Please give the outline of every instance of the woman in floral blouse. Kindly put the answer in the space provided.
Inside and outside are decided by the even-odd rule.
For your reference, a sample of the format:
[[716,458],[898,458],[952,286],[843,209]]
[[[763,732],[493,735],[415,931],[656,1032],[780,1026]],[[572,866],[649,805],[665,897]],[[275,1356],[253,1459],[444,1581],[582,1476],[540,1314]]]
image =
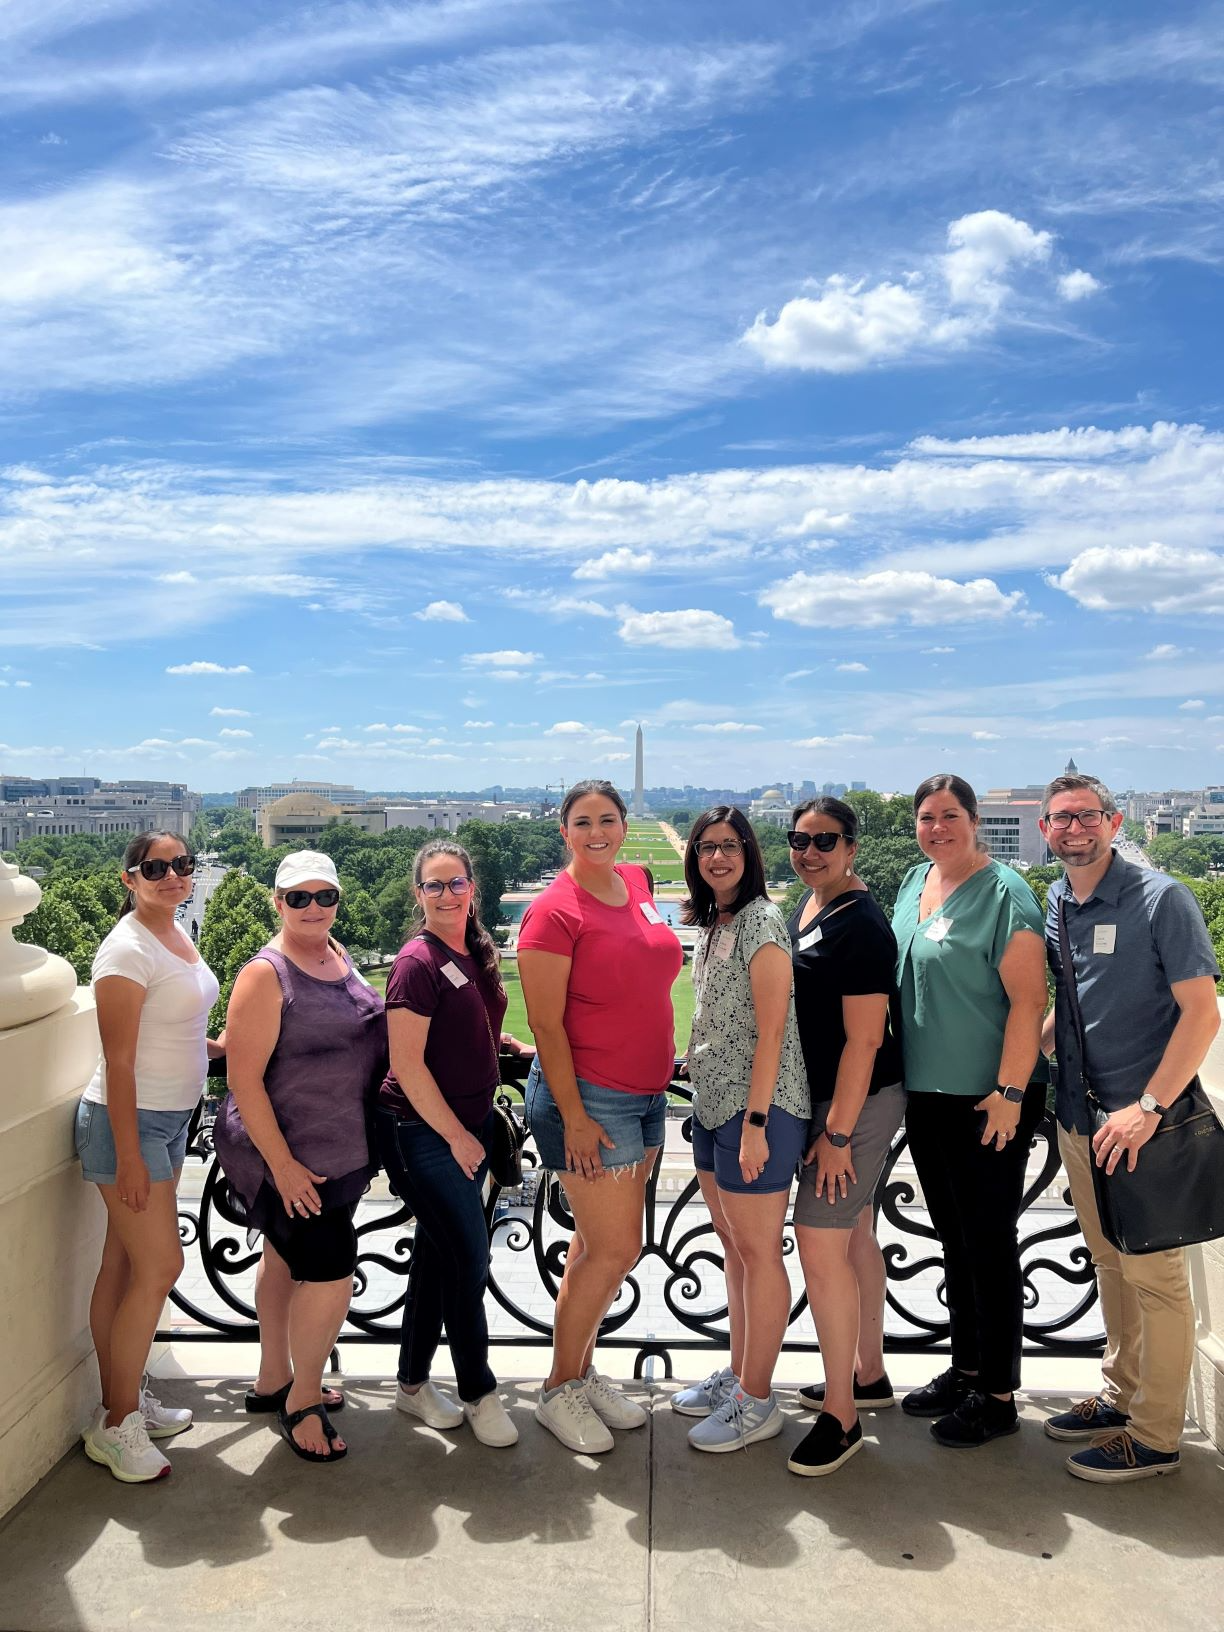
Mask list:
[[757,838],[741,811],[720,805],[699,816],[690,832],[684,865],[689,894],[683,921],[703,929],[692,965],[696,1004],[687,1068],[696,1089],[693,1145],[700,1186],[724,1252],[731,1340],[731,1366],[672,1398],[675,1410],[703,1419],[689,1433],[690,1444],[704,1451],[723,1452],[779,1434],[784,1421],[772,1391],[772,1375],[788,1321],[791,1289],[783,1262],[783,1226],[795,1171],[805,1150],[811,1102],[795,1016],[790,940],[782,913],[767,897],[763,862]]

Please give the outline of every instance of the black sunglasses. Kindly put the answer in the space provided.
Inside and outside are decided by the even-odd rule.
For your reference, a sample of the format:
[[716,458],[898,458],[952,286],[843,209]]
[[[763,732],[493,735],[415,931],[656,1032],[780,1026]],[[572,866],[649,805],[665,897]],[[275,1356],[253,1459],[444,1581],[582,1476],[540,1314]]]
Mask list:
[[299,889],[285,891],[282,898],[289,907],[295,910],[304,909],[313,902],[324,909],[336,906],[340,898],[340,891],[332,886],[314,891]]
[[191,875],[196,867],[196,858],[189,854],[181,854],[168,861],[163,859],[147,859],[135,864],[126,870],[130,873],[140,873],[147,881],[158,881],[164,879],[167,873],[172,870],[179,878]]
[[845,833],[822,832],[813,834],[792,830],[787,833],[787,840],[791,849],[801,854],[813,845],[820,853],[828,853],[833,851],[841,840],[849,838]]

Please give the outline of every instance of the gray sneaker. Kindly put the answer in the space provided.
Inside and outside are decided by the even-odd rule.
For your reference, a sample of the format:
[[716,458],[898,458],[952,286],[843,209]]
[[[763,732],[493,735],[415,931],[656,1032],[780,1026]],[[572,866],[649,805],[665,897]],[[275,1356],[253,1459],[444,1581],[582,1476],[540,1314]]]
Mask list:
[[715,1412],[729,1393],[739,1385],[732,1369],[728,1367],[712,1373],[700,1383],[680,1390],[671,1397],[671,1408],[679,1414],[692,1417],[706,1418]]
[[717,1410],[690,1430],[688,1436],[690,1445],[699,1450],[718,1453],[744,1448],[750,1443],[775,1437],[781,1433],[784,1421],[772,1390],[767,1398],[762,1400],[749,1396],[738,1385],[726,1397]]

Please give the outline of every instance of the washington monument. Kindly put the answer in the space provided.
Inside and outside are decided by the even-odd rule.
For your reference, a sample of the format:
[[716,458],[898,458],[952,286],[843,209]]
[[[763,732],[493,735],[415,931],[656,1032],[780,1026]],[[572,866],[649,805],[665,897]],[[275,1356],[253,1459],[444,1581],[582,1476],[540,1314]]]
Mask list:
[[644,816],[643,737],[641,723],[636,726],[635,745],[635,774],[633,798],[633,815],[639,819]]

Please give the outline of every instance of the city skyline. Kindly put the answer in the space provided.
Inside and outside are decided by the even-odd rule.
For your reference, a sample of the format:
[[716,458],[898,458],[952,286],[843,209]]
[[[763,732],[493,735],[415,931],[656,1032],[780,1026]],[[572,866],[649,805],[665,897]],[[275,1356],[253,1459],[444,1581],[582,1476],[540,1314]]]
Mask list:
[[1221,4],[1160,16],[1137,0],[1037,1],[1016,15],[960,0],[882,0],[873,6],[678,0],[669,8],[492,0],[204,9],[66,3],[0,14],[10,138],[0,205],[0,376],[6,445],[0,490],[0,771],[182,780],[203,791],[291,777],[435,790],[605,775],[632,789],[639,720],[659,785],[850,781],[904,791],[934,769],[958,770],[978,788],[1043,782],[1072,757],[1121,790],[1224,781],[1224,417],[1219,402]]

